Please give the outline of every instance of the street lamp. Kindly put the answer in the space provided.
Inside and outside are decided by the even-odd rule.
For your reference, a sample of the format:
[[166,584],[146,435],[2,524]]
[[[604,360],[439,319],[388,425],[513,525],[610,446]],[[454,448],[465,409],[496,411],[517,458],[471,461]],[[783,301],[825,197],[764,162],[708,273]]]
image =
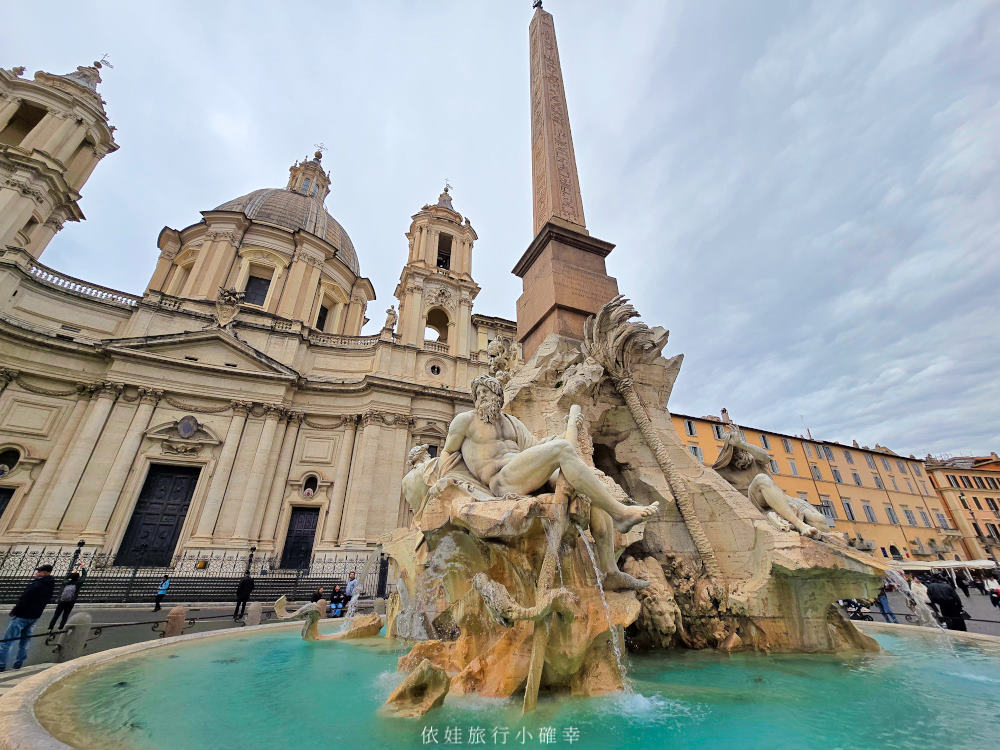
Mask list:
[[67,577],[71,574],[81,554],[82,549],[85,545],[85,540],[79,540],[73,554],[67,572]]

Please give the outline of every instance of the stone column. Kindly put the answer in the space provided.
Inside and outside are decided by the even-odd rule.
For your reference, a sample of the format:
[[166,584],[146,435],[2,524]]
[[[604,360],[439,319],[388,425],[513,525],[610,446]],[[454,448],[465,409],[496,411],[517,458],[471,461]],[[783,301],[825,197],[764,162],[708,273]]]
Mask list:
[[367,509],[372,499],[372,488],[376,477],[380,469],[377,464],[378,445],[383,421],[381,412],[373,411],[365,414],[361,417],[362,431],[356,450],[357,452],[350,475],[349,497],[345,505],[339,537],[341,544],[366,544]]
[[73,439],[83,419],[89,402],[90,391],[87,386],[77,385],[78,397],[65,423],[61,426],[58,437],[49,455],[37,480],[32,486],[12,529],[33,529],[44,499],[53,479],[62,465],[62,460],[67,448]]
[[11,98],[6,100],[4,104],[0,108],[0,129],[3,129],[7,125],[19,108],[22,100],[18,98]]
[[90,403],[79,437],[75,439],[61,470],[54,482],[48,498],[42,508],[36,526],[39,531],[55,531],[58,527],[87,465],[115,401],[122,390],[122,385],[104,382],[97,385],[95,396]]
[[232,467],[251,403],[242,401],[232,401],[232,407],[234,413],[220,453],[200,516],[195,536],[208,541],[212,536],[228,483]]
[[358,416],[348,414],[345,418],[344,432],[338,456],[335,475],[335,487],[326,521],[321,538],[322,542],[334,544],[338,541],[340,528],[343,514],[351,462],[354,446]]
[[260,531],[264,515],[268,506],[271,490],[288,426],[290,415],[289,410],[282,408],[278,424],[267,460],[267,469],[264,476],[261,495],[255,509],[250,534],[250,539],[259,541]]
[[260,541],[269,540],[272,545],[276,536],[275,525],[280,511],[292,459],[300,426],[304,416],[301,412],[289,412],[289,423],[286,431],[274,476],[271,483],[267,504],[261,526],[256,535]]
[[95,507],[91,514],[84,533],[99,535],[104,533],[117,503],[128,474],[142,441],[151,416],[164,391],[159,390],[139,388],[139,404],[137,408],[98,497]]
[[248,539],[256,507],[260,499],[261,490],[267,470],[267,464],[274,436],[281,414],[281,408],[268,404],[265,408],[265,420],[249,472],[247,483],[237,517],[234,533],[234,537],[238,539]]

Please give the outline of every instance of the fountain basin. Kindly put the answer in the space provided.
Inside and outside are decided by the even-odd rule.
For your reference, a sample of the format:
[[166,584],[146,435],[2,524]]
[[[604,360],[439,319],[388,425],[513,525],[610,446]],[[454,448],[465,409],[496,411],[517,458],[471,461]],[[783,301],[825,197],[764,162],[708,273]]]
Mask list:
[[[865,625],[883,647],[883,653],[856,655],[774,655],[688,651],[634,655],[629,658],[635,693],[583,699],[542,696],[536,712],[522,717],[519,695],[509,700],[450,696],[442,708],[417,720],[381,718],[376,711],[401,678],[395,661],[410,648],[408,643],[377,638],[348,642],[302,642],[297,624],[261,626],[223,633],[197,634],[116,649],[57,666],[22,683],[0,701],[0,748],[133,748],[145,750],[260,747],[321,741],[368,748],[423,747],[425,731],[437,730],[438,744],[445,744],[446,729],[460,728],[463,746],[481,728],[488,746],[507,729],[507,744],[519,744],[514,735],[526,729],[532,745],[551,727],[557,744],[581,748],[625,747],[651,743],[655,746],[846,747],[864,742],[899,748],[992,746],[1000,728],[995,708],[1000,702],[1000,638],[949,636],[950,644],[915,628]],[[329,633],[333,620],[320,628]]]

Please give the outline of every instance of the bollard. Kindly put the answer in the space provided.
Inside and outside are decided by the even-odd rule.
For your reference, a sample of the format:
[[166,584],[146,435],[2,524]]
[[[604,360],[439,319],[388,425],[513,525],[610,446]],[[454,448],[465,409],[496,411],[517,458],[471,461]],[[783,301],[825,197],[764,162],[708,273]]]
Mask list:
[[180,605],[175,605],[168,613],[164,633],[164,637],[169,637],[181,635],[185,627],[187,616],[187,607]]
[[262,604],[259,602],[252,602],[248,604],[245,617],[245,623],[247,626],[260,625],[262,618]]
[[56,646],[56,662],[61,663],[80,657],[91,632],[92,616],[86,612],[78,612],[71,615],[67,622],[66,632],[61,635]]

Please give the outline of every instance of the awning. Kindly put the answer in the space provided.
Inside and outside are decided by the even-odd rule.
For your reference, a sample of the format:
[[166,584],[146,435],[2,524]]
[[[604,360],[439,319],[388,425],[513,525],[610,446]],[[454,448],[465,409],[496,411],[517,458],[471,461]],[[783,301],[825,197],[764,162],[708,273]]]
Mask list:
[[906,560],[898,561],[893,560],[889,563],[891,567],[897,570],[916,571],[926,571],[948,569],[968,569],[972,570],[991,569],[995,570],[999,567],[998,563],[992,560],[948,561],[938,561],[922,562]]

